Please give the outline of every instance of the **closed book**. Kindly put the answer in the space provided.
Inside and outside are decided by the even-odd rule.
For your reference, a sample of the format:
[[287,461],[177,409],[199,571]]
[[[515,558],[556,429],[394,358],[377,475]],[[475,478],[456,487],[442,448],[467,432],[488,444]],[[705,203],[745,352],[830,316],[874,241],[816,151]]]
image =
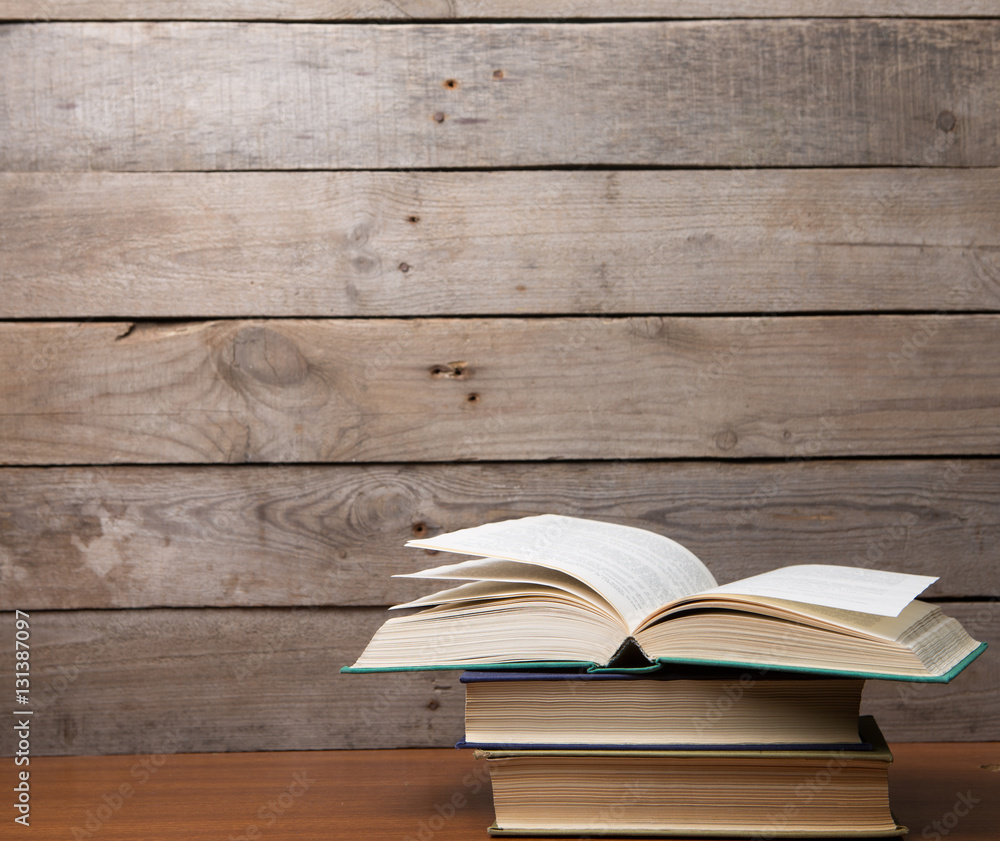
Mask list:
[[489,833],[497,835],[608,836],[620,835],[657,837],[696,836],[736,838],[825,837],[885,837],[906,834],[889,811],[888,768],[893,758],[873,718],[864,716],[858,721],[862,740],[872,745],[871,751],[815,750],[708,750],[688,751],[568,750],[557,747],[543,750],[483,750],[476,753],[485,760],[492,780],[496,820]]
[[796,674],[692,668],[641,676],[615,673],[470,671],[460,677],[466,689],[465,715],[466,735],[459,747],[529,749],[541,746],[631,748],[746,747],[863,750],[871,747],[859,738],[858,718],[864,680],[827,678]]

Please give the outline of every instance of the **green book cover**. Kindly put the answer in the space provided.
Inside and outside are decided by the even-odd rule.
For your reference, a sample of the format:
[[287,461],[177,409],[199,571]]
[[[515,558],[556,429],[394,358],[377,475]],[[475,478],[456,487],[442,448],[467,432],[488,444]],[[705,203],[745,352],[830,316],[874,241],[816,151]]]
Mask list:
[[479,671],[496,670],[525,671],[539,670],[584,669],[592,673],[609,672],[628,674],[654,674],[664,668],[687,664],[692,665],[809,674],[848,678],[893,680],[911,682],[948,683],[988,648],[987,643],[983,642],[945,673],[940,675],[900,675],[875,671],[780,665],[769,663],[718,659],[670,658],[660,658],[654,663],[642,666],[627,666],[605,665],[584,661],[528,661],[504,663],[462,663],[383,667],[378,668],[346,666],[339,669],[342,674],[353,674],[412,671],[463,670],[474,668]]

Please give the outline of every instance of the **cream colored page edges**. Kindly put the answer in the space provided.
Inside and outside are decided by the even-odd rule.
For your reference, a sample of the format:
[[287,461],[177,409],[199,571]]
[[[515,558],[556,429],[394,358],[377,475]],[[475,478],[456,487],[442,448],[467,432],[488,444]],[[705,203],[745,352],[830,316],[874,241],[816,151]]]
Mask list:
[[631,634],[652,611],[672,600],[717,586],[715,579],[701,561],[688,550],[666,537],[642,529],[549,514],[481,526],[431,538],[409,541],[408,546],[532,563],[572,575],[604,596],[625,620]]
[[392,576],[400,578],[534,583],[562,589],[588,601],[603,600],[596,591],[573,576],[534,564],[488,558],[478,558],[457,563],[425,569],[414,573],[398,574]]
[[537,586],[552,591],[560,591],[592,604],[624,625],[624,621],[604,597],[572,576],[533,564],[483,558],[452,565],[440,566],[415,573],[392,576],[404,578],[467,580],[473,583],[432,593],[413,601],[395,606],[391,609],[418,607],[473,598],[498,598],[519,594],[541,593]]
[[[916,600],[907,605],[898,616],[891,617],[765,597],[754,597],[743,604],[737,602],[733,607],[738,610],[742,608],[751,613],[791,620],[818,627],[832,627],[859,638],[878,638],[888,641],[897,641],[914,624],[928,614],[937,609],[935,605]],[[723,609],[728,607],[724,601],[717,601],[712,607]],[[678,606],[677,610],[683,610],[683,606]],[[739,599],[734,593],[731,598]]]

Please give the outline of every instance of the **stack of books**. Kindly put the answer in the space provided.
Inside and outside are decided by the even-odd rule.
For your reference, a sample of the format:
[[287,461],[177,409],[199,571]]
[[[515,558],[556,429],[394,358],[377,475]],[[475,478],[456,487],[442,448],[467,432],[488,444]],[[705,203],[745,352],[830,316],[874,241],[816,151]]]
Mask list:
[[872,717],[858,717],[863,680],[743,672],[711,675],[694,669],[657,677],[488,671],[466,673],[466,740],[459,746],[475,748],[491,770],[496,818],[492,834],[564,834],[695,835],[768,837],[815,835],[887,836],[904,833],[889,810],[887,769],[892,757]]
[[905,833],[890,813],[887,780],[891,755],[873,718],[860,715],[861,690],[867,678],[948,682],[986,648],[935,606],[914,599],[936,578],[828,565],[792,566],[720,586],[699,559],[675,542],[644,529],[546,514],[409,542],[415,547],[475,556],[469,560],[412,573],[413,577],[466,582],[397,607],[421,609],[386,621],[348,672],[460,668],[466,671],[466,747],[474,747],[490,768],[496,814],[492,834],[753,837],[891,836]]

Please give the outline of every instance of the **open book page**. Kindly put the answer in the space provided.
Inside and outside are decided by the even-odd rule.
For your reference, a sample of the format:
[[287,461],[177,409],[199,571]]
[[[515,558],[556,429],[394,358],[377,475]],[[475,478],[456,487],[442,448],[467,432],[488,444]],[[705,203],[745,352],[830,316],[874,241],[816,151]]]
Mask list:
[[[543,600],[548,603],[561,602],[571,605],[581,605],[581,601],[563,589],[535,583],[487,581],[476,581],[425,596],[404,604],[392,606],[391,610],[407,608],[422,608],[434,605],[446,605],[454,607],[458,610],[464,610],[465,604],[482,601],[514,598],[525,602]],[[620,621],[614,610],[598,597],[586,602],[614,621]]]
[[397,610],[446,604],[453,604],[470,601],[514,597],[539,596],[562,598],[568,598],[565,591],[543,585],[518,582],[476,581],[423,596],[409,602],[391,606],[389,610]]
[[716,596],[712,594],[683,601],[662,612],[656,619],[661,619],[694,607],[700,608],[704,606],[724,610],[738,609],[747,612],[826,628],[858,638],[870,638],[875,637],[889,641],[896,641],[916,622],[937,609],[934,605],[916,600],[912,601],[896,616],[887,616],[761,596],[745,597],[739,594],[724,593]]
[[836,626],[857,636],[877,637],[892,641],[900,639],[908,629],[921,619],[937,610],[936,606],[922,601],[910,601],[897,616],[888,616],[847,610],[823,606],[810,606],[816,615]]
[[542,515],[486,525],[429,538],[409,541],[407,546],[527,562],[564,572],[577,578],[604,596],[624,619],[631,634],[641,621],[661,605],[686,595],[715,587],[717,582],[701,561],[688,550],[670,539],[646,530],[602,522],[555,515]]
[[[618,616],[615,608],[601,595],[578,579],[560,571],[526,563],[485,558],[478,558],[458,563],[431,568],[412,573],[392,576],[403,578],[468,580],[484,586],[472,590],[470,585],[430,594],[419,599],[394,608],[406,608],[459,600],[454,598],[456,593],[482,593],[481,598],[490,597],[490,593],[501,594],[511,594],[513,584],[539,585],[564,591],[596,606],[611,616]],[[624,624],[625,619],[617,617]],[[463,596],[462,601],[470,597]]]
[[938,578],[934,577],[834,565],[800,565],[786,567],[717,587],[700,594],[706,596],[724,593],[770,597],[884,616],[896,616],[918,595]]

